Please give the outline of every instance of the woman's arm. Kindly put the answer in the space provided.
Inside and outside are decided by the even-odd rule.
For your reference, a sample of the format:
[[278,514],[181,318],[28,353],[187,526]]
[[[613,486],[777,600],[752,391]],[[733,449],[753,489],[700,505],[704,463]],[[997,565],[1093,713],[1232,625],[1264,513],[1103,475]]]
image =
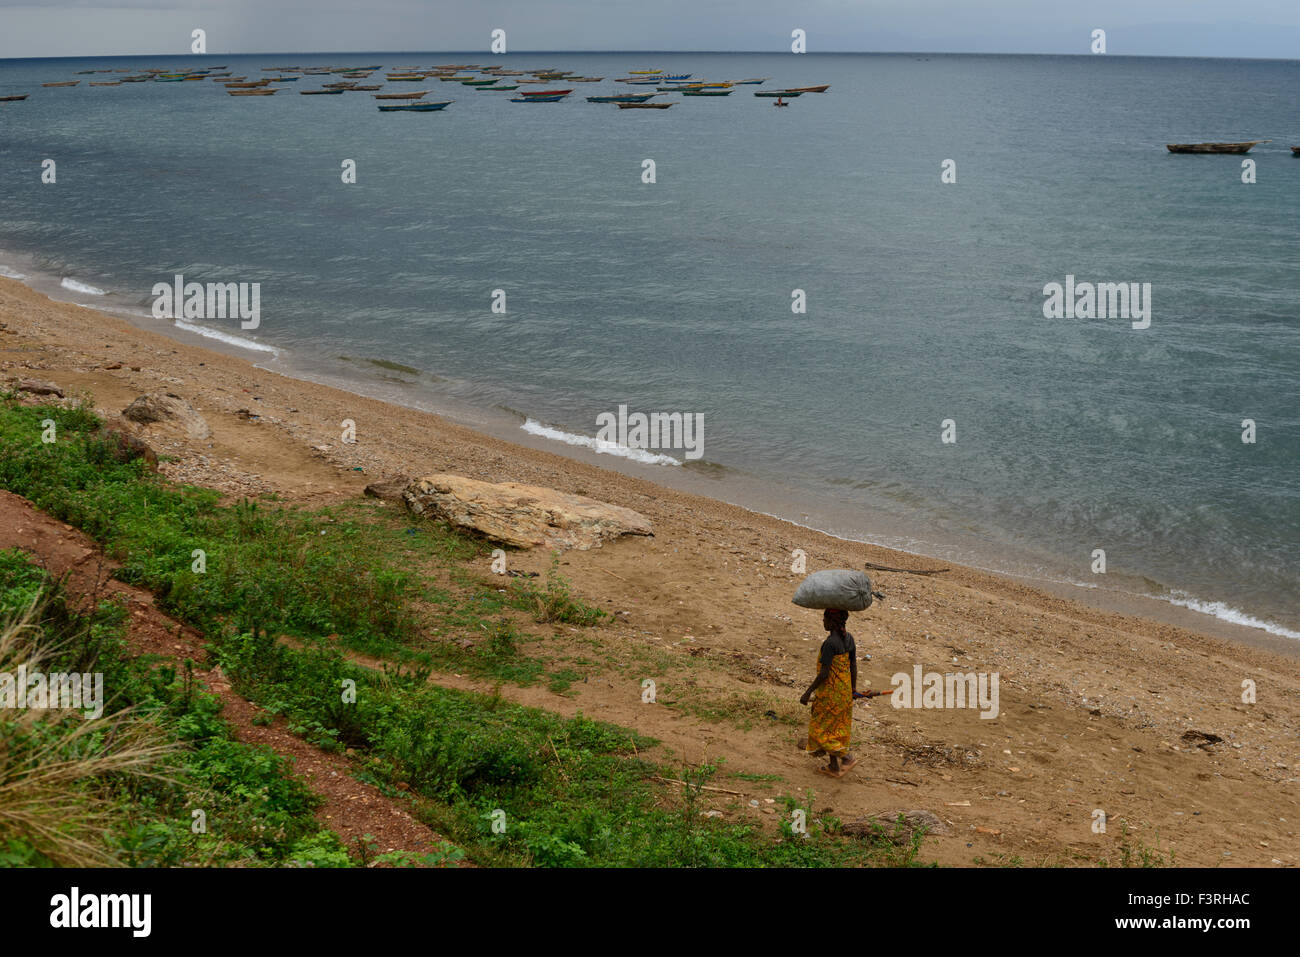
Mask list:
[[830,675],[830,663],[822,664],[821,669],[813,682],[800,698],[800,703],[804,705],[808,704],[812,693],[827,681]]

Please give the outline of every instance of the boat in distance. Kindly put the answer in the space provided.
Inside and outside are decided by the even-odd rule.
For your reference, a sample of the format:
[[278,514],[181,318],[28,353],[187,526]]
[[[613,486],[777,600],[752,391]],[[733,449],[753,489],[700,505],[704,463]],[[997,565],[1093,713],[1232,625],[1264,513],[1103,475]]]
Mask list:
[[574,91],[571,89],[565,89],[561,90],[531,91],[525,91],[520,94],[523,97],[533,98],[534,97],[544,97],[560,95],[568,95]]
[[767,91],[755,91],[754,96],[759,97],[778,98],[782,97],[787,98],[797,97],[802,95],[802,91],[782,90],[769,90]]
[[426,95],[431,91],[425,90],[406,93],[396,93],[374,94],[372,97],[378,100],[418,100]]
[[789,88],[783,92],[792,93],[825,93],[829,88],[829,84],[824,85],[798,88]]
[[16,94],[14,95],[10,95],[0,96],[0,102],[12,102],[25,100],[30,94]]
[[278,92],[276,89],[253,89],[249,90],[227,90],[229,96],[271,96]]
[[1261,141],[1233,142],[1211,142],[1188,144],[1167,144],[1168,152],[1175,153],[1222,154],[1245,154],[1254,146],[1271,140]]
[[674,105],[668,102],[658,103],[618,102],[617,105],[619,109],[666,109]]
[[378,110],[386,112],[398,111],[417,112],[430,112],[442,110],[453,101],[434,101],[419,103],[378,105]]
[[569,94],[561,93],[560,94],[538,95],[528,95],[512,97],[510,102],[521,103],[542,103],[557,102],[562,100]]
[[647,93],[645,94],[620,94],[597,96],[590,96],[586,98],[588,102],[597,103],[644,103],[657,94]]

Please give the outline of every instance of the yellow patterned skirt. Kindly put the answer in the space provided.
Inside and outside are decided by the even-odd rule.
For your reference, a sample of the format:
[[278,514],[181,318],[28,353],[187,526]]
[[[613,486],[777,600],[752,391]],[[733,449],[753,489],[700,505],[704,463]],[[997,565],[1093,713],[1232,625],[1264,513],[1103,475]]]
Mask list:
[[824,685],[818,688],[811,702],[811,716],[806,751],[824,751],[833,755],[841,756],[849,752],[853,704],[851,676],[848,653],[833,656],[829,677]]

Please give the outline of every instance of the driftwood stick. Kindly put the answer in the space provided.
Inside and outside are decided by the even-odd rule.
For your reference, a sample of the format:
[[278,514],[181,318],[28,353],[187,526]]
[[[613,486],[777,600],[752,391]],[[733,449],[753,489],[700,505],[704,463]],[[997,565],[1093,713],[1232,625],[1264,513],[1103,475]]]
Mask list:
[[691,785],[684,781],[656,776],[656,779],[664,783],[670,783],[690,787],[696,787],[700,790],[722,793],[739,796],[743,796],[742,792],[715,787],[702,785],[698,786]]
[[948,571],[948,568],[926,569],[910,569],[887,566],[869,562],[865,562],[866,569],[890,572],[920,575],[933,575]]
[[600,566],[595,566],[600,570],[626,583],[631,584],[627,579]]

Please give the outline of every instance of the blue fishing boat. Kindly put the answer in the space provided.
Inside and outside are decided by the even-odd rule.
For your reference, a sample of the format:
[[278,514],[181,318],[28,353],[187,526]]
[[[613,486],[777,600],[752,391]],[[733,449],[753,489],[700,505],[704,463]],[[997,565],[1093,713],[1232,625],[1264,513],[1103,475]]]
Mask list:
[[514,97],[510,98],[510,102],[521,103],[552,102],[557,102],[563,100],[568,94],[565,93],[561,94],[533,95]]
[[401,104],[379,105],[378,109],[385,112],[396,111],[419,112],[429,112],[442,110],[453,101],[446,101],[405,103]]

